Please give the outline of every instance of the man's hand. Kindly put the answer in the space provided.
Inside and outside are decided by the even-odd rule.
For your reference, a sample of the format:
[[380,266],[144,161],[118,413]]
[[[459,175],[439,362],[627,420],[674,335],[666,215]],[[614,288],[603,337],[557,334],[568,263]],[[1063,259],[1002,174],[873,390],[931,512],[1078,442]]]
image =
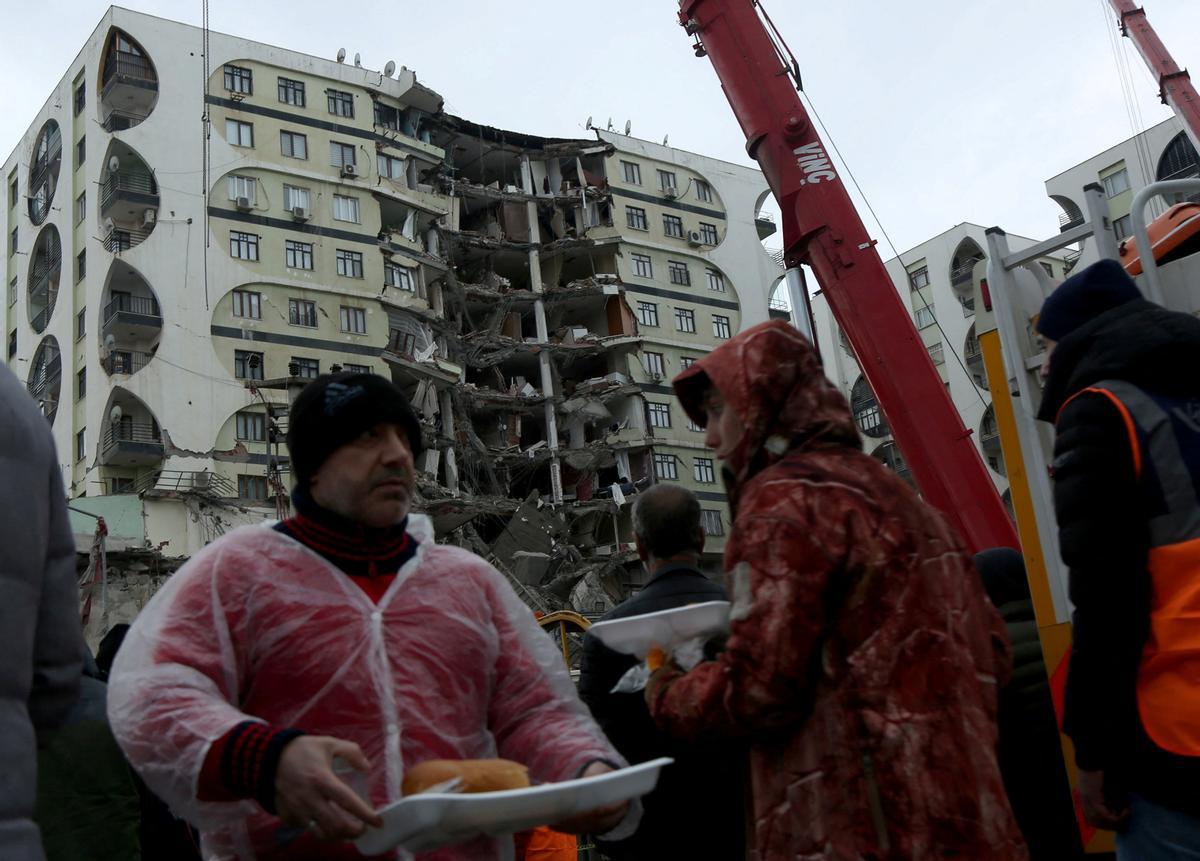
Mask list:
[[[569,834],[603,834],[615,828],[624,818],[629,808],[627,801],[574,815],[569,818],[550,825],[553,830]],[[580,777],[590,777],[614,771],[609,765],[601,762],[594,762],[584,770]]]
[[333,841],[351,840],[361,835],[367,825],[379,827],[383,823],[368,803],[335,776],[332,766],[334,757],[341,757],[359,771],[368,772],[371,765],[357,744],[330,737],[304,735],[294,739],[286,745],[280,758],[275,780],[276,808],[280,817],[288,824],[311,829],[321,839]]
[[1077,787],[1080,793],[1085,820],[1090,824],[1096,827],[1109,830],[1118,830],[1123,827],[1129,816],[1129,809],[1126,800],[1117,801],[1107,797],[1105,789],[1105,775],[1103,771],[1092,771],[1078,770]]

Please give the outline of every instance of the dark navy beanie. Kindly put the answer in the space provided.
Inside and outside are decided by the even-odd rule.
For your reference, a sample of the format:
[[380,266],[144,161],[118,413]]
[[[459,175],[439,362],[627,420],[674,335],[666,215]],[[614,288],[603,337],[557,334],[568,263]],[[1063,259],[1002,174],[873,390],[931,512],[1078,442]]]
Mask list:
[[420,424],[407,398],[395,384],[381,375],[356,372],[345,372],[317,377],[303,388],[289,409],[287,440],[293,470],[298,486],[306,486],[313,475],[334,451],[357,437],[370,427],[383,422],[398,424],[405,430],[414,458],[423,450]]
[[1049,295],[1042,307],[1036,328],[1044,337],[1058,341],[1096,317],[1127,302],[1142,298],[1137,285],[1116,260],[1104,259],[1069,277]]

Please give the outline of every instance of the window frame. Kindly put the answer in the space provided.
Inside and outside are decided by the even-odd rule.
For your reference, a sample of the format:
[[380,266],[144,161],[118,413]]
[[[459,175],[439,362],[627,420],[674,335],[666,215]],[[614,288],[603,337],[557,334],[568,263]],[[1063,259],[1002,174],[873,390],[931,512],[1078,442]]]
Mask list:
[[75,462],[81,462],[86,460],[87,449],[86,436],[86,427],[79,429],[75,436],[75,443],[76,453]]
[[[231,316],[241,319],[250,319],[261,320],[261,293],[257,291],[252,291],[236,289],[231,292]],[[251,309],[251,314],[241,313]]]
[[701,509],[701,519],[702,527],[706,536],[713,537],[720,537],[725,535],[724,522],[719,509]]
[[668,453],[654,452],[653,457],[653,466],[656,480],[661,480],[678,481],[678,459],[676,455]]
[[[347,91],[343,91],[332,88],[326,88],[328,114],[352,119],[355,117],[354,102],[354,93]],[[345,107],[345,111],[339,110],[337,106]]]
[[86,188],[75,198],[75,225],[81,224],[86,218],[87,213],[86,192]]
[[638,185],[642,185],[640,167],[639,163],[624,160],[620,160],[622,171],[623,181],[628,184]]
[[[238,498],[254,501],[266,501],[270,499],[270,487],[266,476],[253,474],[238,474]],[[258,491],[261,487],[262,495],[250,491]]]
[[710,183],[704,180],[695,180],[694,183],[696,194],[696,198],[701,201],[710,203],[713,202],[712,187]]
[[923,266],[908,273],[908,279],[911,293],[929,286],[930,282],[928,266]]
[[648,376],[662,378],[665,374],[665,358],[663,353],[652,351],[642,351],[642,365],[644,371]]
[[695,310],[676,306],[674,309],[674,318],[676,327],[676,331],[688,334],[696,334],[696,329]]
[[298,368],[297,378],[306,379],[314,379],[320,376],[320,363],[319,359],[309,357],[291,356],[289,364],[296,364]]
[[[1112,198],[1131,189],[1131,185],[1127,166],[1119,169],[1108,175],[1100,178],[1101,184],[1104,189],[1106,198]],[[1115,182],[1116,178],[1121,176],[1123,184],[1122,188],[1115,188],[1119,183]]]
[[[256,262],[260,260],[260,236],[256,234],[230,229],[229,249],[230,257],[234,259]],[[243,255],[242,250],[248,252]]]
[[[638,300],[637,305],[636,312],[639,325],[644,326],[658,328],[660,325],[658,311],[658,304],[644,300]],[[649,322],[650,318],[654,322]]]
[[[341,169],[348,165],[357,166],[356,157],[357,149],[354,145],[335,140],[330,140],[330,166]],[[334,151],[339,153],[338,160],[334,159]],[[346,161],[346,153],[350,153],[350,161]]]
[[625,207],[627,228],[642,231],[648,231],[648,222],[645,208],[636,206],[626,205]]
[[[286,104],[296,107],[306,108],[306,83],[301,80],[277,76],[277,94],[279,103]],[[299,102],[287,97],[289,95],[294,96],[297,92],[299,96]]]
[[363,270],[363,256],[361,252],[357,252],[346,249],[335,249],[335,269],[338,276],[361,279],[364,277]]
[[668,267],[669,283],[681,286],[691,286],[690,270],[686,262],[680,261],[668,260]]
[[714,484],[716,480],[715,462],[713,458],[699,457],[693,458],[693,480],[698,483],[705,484]]
[[723,274],[717,270],[711,267],[705,267],[707,286],[710,291],[723,293],[727,292]]
[[[653,279],[653,261],[651,255],[642,254],[635,252],[631,252],[632,276],[650,279]],[[643,272],[638,270],[643,269],[643,263],[645,271]]]
[[[666,191],[669,189],[678,189],[677,177],[675,171],[669,171],[659,168],[657,171],[657,176],[659,183],[659,187],[661,191]],[[666,180],[669,176],[669,181]]]
[[408,267],[402,266],[390,260],[384,260],[384,285],[408,292],[417,293],[416,284],[413,271]]
[[[348,223],[361,224],[361,210],[359,198],[347,195],[332,194],[332,216],[334,220]],[[339,208],[346,210],[339,214]],[[342,217],[348,215],[352,217]]]
[[681,217],[668,213],[663,213],[662,219],[663,223],[663,230],[665,235],[672,238],[684,238],[685,234],[683,222]]
[[253,95],[253,70],[247,67],[226,63],[224,67],[223,82],[226,91],[244,96]]
[[[291,158],[308,161],[307,135],[304,133],[281,129],[280,132],[280,151],[282,157]],[[301,143],[301,147],[303,151],[303,155],[297,155],[295,145],[298,139]],[[291,152],[287,152],[284,144],[286,139]]]
[[[309,187],[296,186],[285,183],[282,185],[283,191],[284,208],[289,211],[299,207],[311,212],[311,193]],[[297,194],[303,197],[303,203],[297,202],[296,198]]]
[[[257,205],[257,192],[258,180],[254,177],[237,174],[230,174],[226,176],[228,200],[235,201],[242,197],[246,197],[252,206]],[[251,192],[248,194],[240,194],[239,190],[245,190]]]
[[[917,329],[920,330],[936,324],[936,312],[934,303],[931,302],[914,309],[914,322]],[[925,322],[921,322],[924,317],[928,318]]]
[[732,337],[731,318],[725,315],[712,314],[712,323],[713,337],[720,340],[726,340]]
[[[239,350],[234,349],[234,373],[235,379],[248,380],[263,380],[265,376],[265,353],[258,351]],[[259,359],[257,367],[251,366],[251,361],[255,356]]]
[[312,271],[314,267],[314,244],[297,240],[285,240],[285,266],[292,269]]
[[[225,135],[226,140],[229,145],[241,148],[254,148],[254,128],[253,123],[226,117]],[[243,143],[243,131],[248,130],[249,136],[249,143]],[[236,131],[236,143],[231,137],[230,132],[232,126]]]
[[288,323],[292,326],[314,329],[319,327],[319,315],[316,301],[294,297],[288,297]]
[[717,226],[711,223],[699,222],[698,230],[701,235],[701,240],[704,244],[711,245],[715,245],[719,244],[719,236]]
[[647,408],[648,424],[651,428],[656,428],[671,429],[670,404],[661,402],[647,401],[646,404]]
[[[262,443],[267,442],[267,418],[264,413],[250,410],[239,410],[235,415],[235,440],[241,441]],[[253,432],[248,434],[247,430]]]
[[[342,305],[339,309],[340,332],[357,335],[367,335],[367,317],[366,308]],[[361,328],[355,327],[354,323],[361,323]]]

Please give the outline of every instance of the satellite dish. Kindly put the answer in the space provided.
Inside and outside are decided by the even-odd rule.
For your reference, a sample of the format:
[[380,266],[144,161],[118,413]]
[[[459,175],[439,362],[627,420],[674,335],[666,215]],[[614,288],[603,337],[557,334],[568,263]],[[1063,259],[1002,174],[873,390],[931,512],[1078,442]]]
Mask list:
[[115,345],[115,336],[111,334],[106,335],[104,341],[104,346],[109,350],[113,349]]
[[631,130],[631,121],[627,120],[624,131],[625,135],[628,136]]
[[585,126],[585,130],[591,130],[593,127],[593,120],[592,116],[588,116]]
[[389,60],[385,65],[384,70],[384,77],[391,77],[395,71],[396,65],[394,61]]
[[662,144],[665,148],[668,144],[669,135],[665,135]]
[[339,63],[343,63],[346,56],[346,52],[345,48],[339,48],[336,57],[336,61]]
[[355,67],[361,67],[362,66],[360,53],[356,52],[354,59],[354,63]]
[[123,418],[123,411],[120,405],[114,405],[111,410],[109,415],[111,423],[116,424]]
[[114,173],[118,171],[120,166],[120,160],[115,154],[109,158],[108,164],[109,172]]

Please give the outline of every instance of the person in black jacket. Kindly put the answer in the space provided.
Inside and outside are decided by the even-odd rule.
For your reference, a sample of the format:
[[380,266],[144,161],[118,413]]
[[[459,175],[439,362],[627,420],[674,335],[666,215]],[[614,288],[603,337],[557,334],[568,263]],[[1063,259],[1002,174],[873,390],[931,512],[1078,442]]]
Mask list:
[[[1040,419],[1057,424],[1054,458],[1055,502],[1062,556],[1070,570],[1069,593],[1074,606],[1072,651],[1067,681],[1064,730],[1073,738],[1084,814],[1093,825],[1118,829],[1119,859],[1200,858],[1200,748],[1186,739],[1200,727],[1200,570],[1194,524],[1200,523],[1196,492],[1200,476],[1200,319],[1143,301],[1136,286],[1116,261],[1104,260],[1067,279],[1046,300],[1036,326],[1048,345]],[[1164,658],[1172,668],[1162,673]]]
[[[578,692],[615,747],[632,764],[663,756],[675,757],[675,763],[663,771],[656,790],[642,799],[645,811],[640,829],[631,837],[618,843],[601,844],[602,851],[614,861],[693,859],[720,861],[745,858],[744,772],[746,767],[744,747],[727,743],[685,746],[662,733],[651,720],[642,693],[611,693],[616,682],[637,663],[635,657],[614,652],[590,635],[585,636]],[[724,587],[706,577],[698,567],[705,540],[699,501],[693,493],[677,485],[658,484],[640,494],[633,507],[633,522],[638,554],[651,576],[644,589],[608,613],[603,620],[624,618],[696,603],[728,599]]]

